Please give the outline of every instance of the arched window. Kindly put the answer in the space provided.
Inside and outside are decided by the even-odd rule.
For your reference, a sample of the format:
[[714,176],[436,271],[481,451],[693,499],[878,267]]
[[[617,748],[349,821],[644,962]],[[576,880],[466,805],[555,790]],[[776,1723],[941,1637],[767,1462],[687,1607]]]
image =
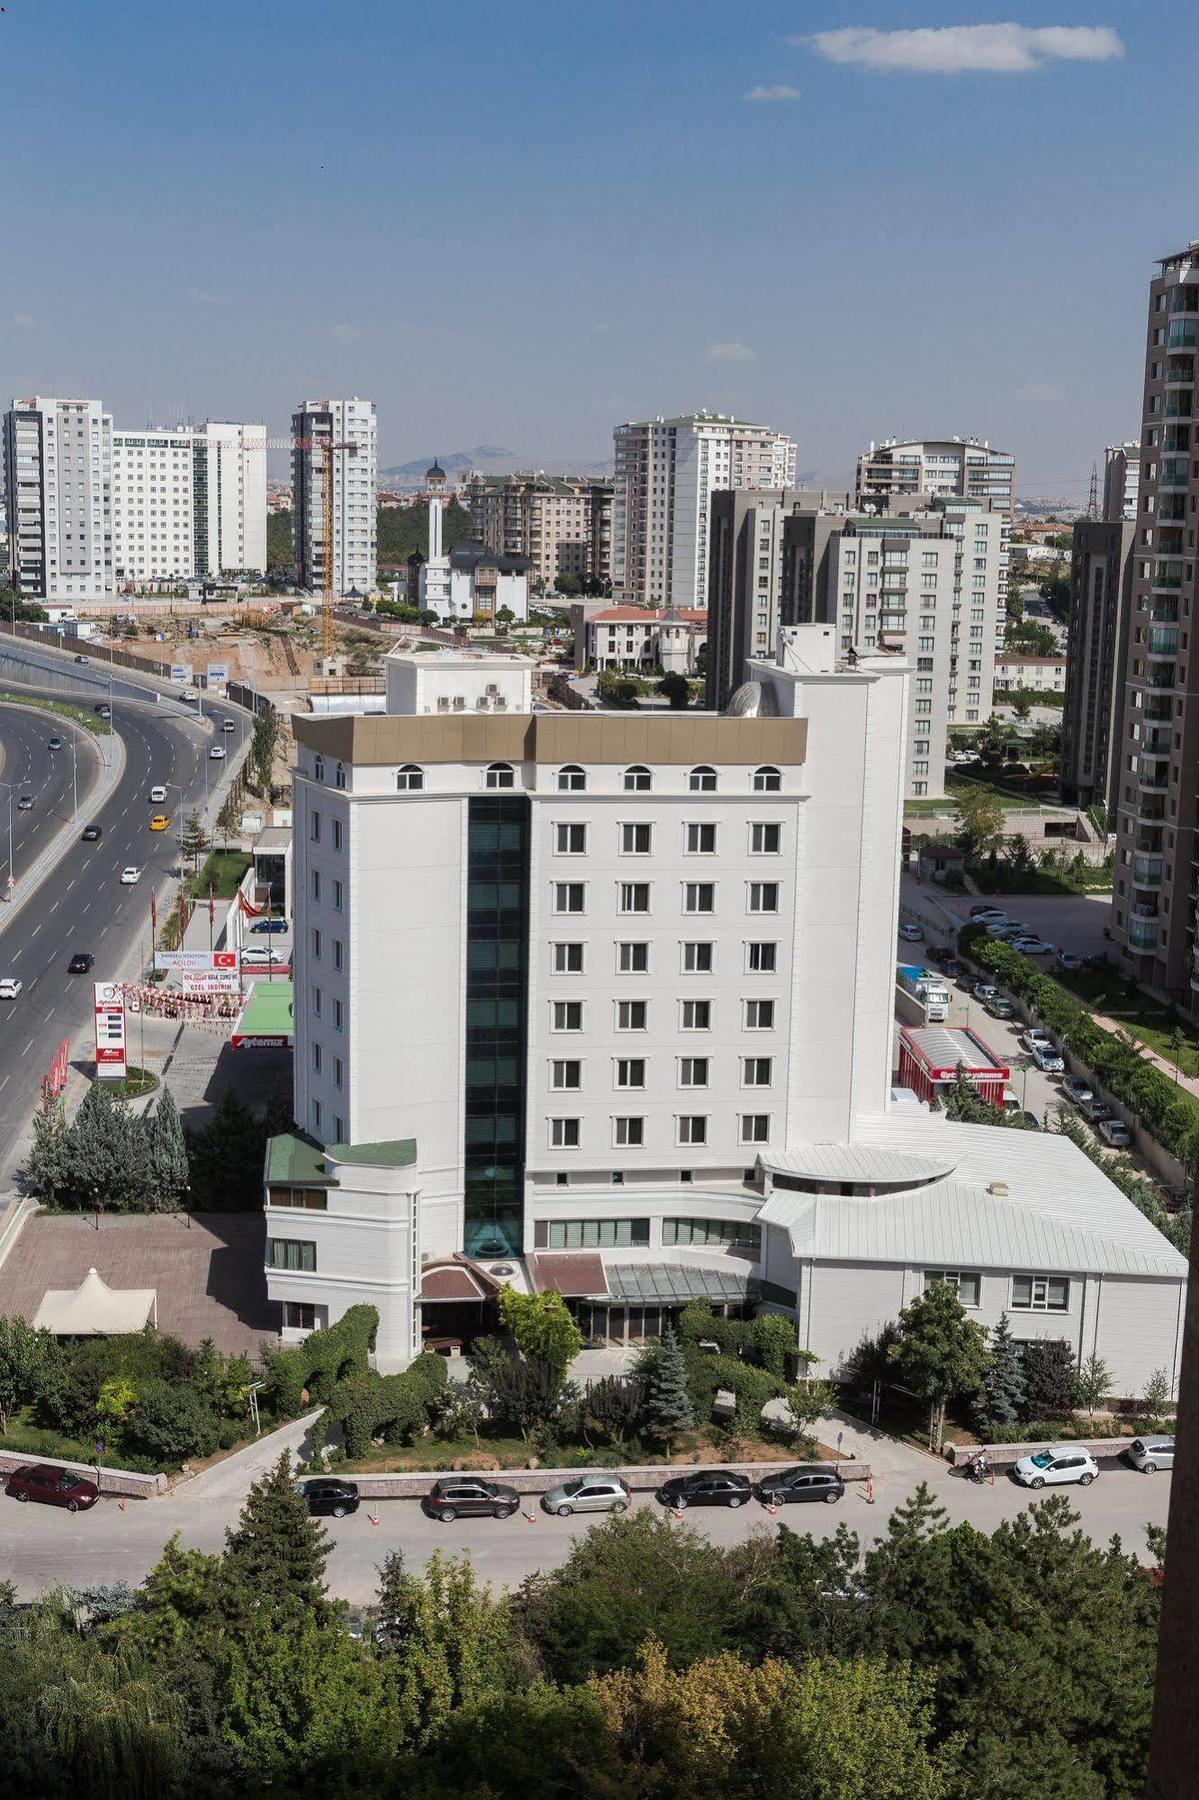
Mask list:
[[346,785],[346,776],[344,764],[339,760],[336,765],[335,776],[335,786],[339,789],[345,789]]
[[492,789],[508,789],[513,788],[515,784],[513,768],[509,763],[497,762],[487,766],[485,786]]
[[780,771],[774,766],[761,766],[754,771],[752,784],[754,791],[763,792],[778,792],[781,788],[781,778]]
[[584,769],[577,765],[564,765],[558,772],[557,784],[559,791],[584,791],[586,787],[586,775]]
[[424,770],[418,765],[409,764],[401,767],[397,774],[396,783],[398,791],[417,791],[423,789],[424,781]]
[[325,778],[324,760],[321,755],[316,755],[314,759],[313,769],[314,779],[322,784]]
[[643,792],[650,791],[652,784],[652,778],[650,770],[646,767],[641,765],[634,765],[626,768],[623,778],[624,791]]
[[715,792],[717,787],[717,778],[715,770],[708,766],[701,765],[694,768],[689,772],[688,783],[689,790],[693,792]]

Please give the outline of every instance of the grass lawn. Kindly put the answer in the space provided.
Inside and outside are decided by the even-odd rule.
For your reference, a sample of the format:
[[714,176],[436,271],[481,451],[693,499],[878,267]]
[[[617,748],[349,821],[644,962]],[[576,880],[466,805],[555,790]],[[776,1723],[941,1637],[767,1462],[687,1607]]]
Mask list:
[[1075,895],[1082,893],[1107,893],[1111,891],[1112,871],[1100,868],[1089,870],[1081,886],[1072,885],[1051,872],[1035,868],[1018,870],[1000,861],[993,870],[986,864],[970,866],[969,873],[982,895],[1037,895],[1052,896]]
[[1199,1077],[1199,1034],[1193,1026],[1171,1014],[1169,1009],[1112,971],[1088,971],[1068,972],[1054,971],[1054,977],[1096,1013],[1112,1020],[1173,1065],[1176,1053],[1173,1036],[1179,1034],[1179,1068],[1183,1076]]
[[253,859],[250,853],[237,849],[211,851],[198,873],[189,879],[188,890],[193,897],[207,898],[211,887],[217,899],[232,899],[236,894],[241,882]]

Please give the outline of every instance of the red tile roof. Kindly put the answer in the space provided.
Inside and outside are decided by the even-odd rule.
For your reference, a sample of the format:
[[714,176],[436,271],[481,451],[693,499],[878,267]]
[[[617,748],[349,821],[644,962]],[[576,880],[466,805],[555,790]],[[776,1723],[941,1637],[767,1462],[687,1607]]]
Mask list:
[[483,1285],[472,1272],[464,1266],[460,1265],[456,1267],[444,1266],[427,1270],[423,1274],[419,1298],[421,1303],[451,1301],[481,1301],[485,1296]]
[[602,1256],[588,1252],[564,1253],[541,1253],[526,1257],[531,1286],[537,1291],[553,1290],[567,1297],[590,1296],[606,1296],[609,1292]]

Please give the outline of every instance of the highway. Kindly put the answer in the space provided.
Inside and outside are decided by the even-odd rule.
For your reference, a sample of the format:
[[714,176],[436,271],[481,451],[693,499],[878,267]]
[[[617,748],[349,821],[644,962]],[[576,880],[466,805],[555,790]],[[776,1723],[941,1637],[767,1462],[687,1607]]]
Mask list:
[[[213,725],[156,701],[152,690],[124,680],[111,683],[115,727],[124,745],[127,765],[114,793],[94,811],[84,800],[84,769],[94,783],[95,756],[81,748],[78,755],[80,786],[79,829],[96,822],[104,834],[98,843],[75,841],[32,899],[7,922],[0,909],[0,976],[16,976],[24,985],[17,1000],[0,1002],[0,1175],[12,1173],[8,1166],[37,1102],[39,1085],[60,1043],[69,1037],[76,1065],[90,1057],[92,981],[129,977],[138,945],[145,960],[150,950],[150,894],[162,889],[178,865],[177,830],[151,835],[147,822],[156,809],[183,816],[203,803],[210,767],[214,786],[221,770],[206,754],[214,741]],[[6,761],[0,780],[15,780],[36,798],[33,812],[13,815],[16,876],[60,826],[72,807],[70,751],[50,752],[46,742],[55,733],[69,746],[71,728],[56,719],[0,704],[0,742]],[[7,654],[0,658],[0,682],[14,691],[18,677],[24,691],[86,705],[110,696],[107,671],[60,671],[48,656],[15,667]],[[217,737],[232,759],[251,727],[242,711],[215,703],[216,716],[233,718],[238,731]],[[91,976],[68,975],[67,964],[76,950],[92,951],[97,961]],[[7,879],[7,795],[0,788],[3,878]],[[122,887],[120,871],[131,863],[144,869],[140,883]],[[168,802],[159,809],[148,801],[154,784],[168,785]]]

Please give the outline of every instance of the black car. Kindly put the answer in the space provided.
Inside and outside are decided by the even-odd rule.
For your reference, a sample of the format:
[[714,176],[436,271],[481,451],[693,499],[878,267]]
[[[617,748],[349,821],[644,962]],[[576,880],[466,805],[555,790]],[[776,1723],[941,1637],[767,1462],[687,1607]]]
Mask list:
[[942,965],[943,973],[949,978],[956,981],[965,976],[967,972],[964,964],[958,958],[950,956]]
[[27,795],[21,795],[18,801],[18,811],[23,811],[32,810],[34,803],[32,796]]
[[62,747],[62,741],[60,737],[56,736],[52,736],[48,741],[48,749],[52,751],[59,751]]
[[328,1477],[317,1477],[299,1482],[297,1491],[306,1502],[309,1516],[323,1515],[340,1518],[357,1511],[360,1504],[359,1490],[356,1484],[350,1481]]
[[69,972],[75,974],[90,972],[94,966],[95,958],[93,954],[88,952],[77,952],[71,958],[69,964]]
[[447,1523],[459,1516],[491,1516],[498,1519],[508,1519],[519,1506],[519,1496],[515,1489],[465,1474],[438,1480],[422,1502],[422,1508],[430,1516]]
[[738,1508],[750,1499],[753,1491],[749,1480],[745,1475],[715,1468],[669,1479],[658,1489],[656,1497],[660,1504],[680,1511],[690,1505],[725,1505]]
[[834,1469],[804,1465],[781,1470],[762,1477],[754,1487],[755,1496],[765,1505],[776,1505],[814,1501],[833,1503],[841,1499],[845,1491],[844,1481]]
[[288,930],[288,923],[285,918],[267,918],[258,920],[251,925],[250,930],[251,934],[264,935],[283,933]]
[[86,826],[81,835],[81,841],[86,842],[97,842],[101,840],[102,836],[102,828],[97,824],[93,823]]

